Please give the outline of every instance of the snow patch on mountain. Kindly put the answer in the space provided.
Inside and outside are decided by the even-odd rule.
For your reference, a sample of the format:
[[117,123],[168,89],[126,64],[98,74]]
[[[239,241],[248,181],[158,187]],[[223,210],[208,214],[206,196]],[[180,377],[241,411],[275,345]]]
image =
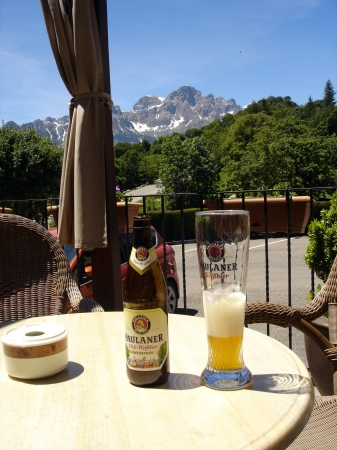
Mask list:
[[[227,114],[235,114],[243,109],[232,99],[226,100],[221,97],[216,98],[211,94],[202,97],[201,92],[190,86],[183,86],[177,90],[170,93],[166,98],[151,95],[147,95],[139,99],[135,104],[132,111],[122,111],[118,105],[112,106],[112,123],[114,142],[138,142],[144,139],[152,141],[161,136],[165,136],[175,132],[182,133],[191,128],[200,128]],[[48,136],[58,145],[64,146],[69,123],[69,117],[65,116],[57,119],[48,117],[44,120],[39,120],[19,126],[14,122],[9,122],[5,125],[24,129],[32,127],[44,136]]]

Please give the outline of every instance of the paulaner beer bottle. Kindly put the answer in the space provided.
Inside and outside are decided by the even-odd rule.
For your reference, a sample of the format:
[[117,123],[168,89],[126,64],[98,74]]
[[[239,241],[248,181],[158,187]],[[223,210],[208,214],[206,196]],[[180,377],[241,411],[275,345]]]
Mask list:
[[152,242],[150,216],[144,215],[134,217],[134,241],[129,261],[128,271],[124,282],[123,291],[125,331],[126,363],[127,376],[132,384],[145,386],[164,383],[168,379],[169,373],[168,322],[168,303],[166,283],[158,261],[157,255]]

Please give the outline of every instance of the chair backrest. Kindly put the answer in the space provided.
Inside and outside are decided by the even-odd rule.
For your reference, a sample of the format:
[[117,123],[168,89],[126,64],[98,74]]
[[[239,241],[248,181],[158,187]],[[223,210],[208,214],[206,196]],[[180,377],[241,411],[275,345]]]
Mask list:
[[[43,227],[32,220],[11,214],[0,214],[0,322],[4,321],[21,319],[34,316],[40,316],[65,313],[67,297],[67,287],[71,278],[68,261],[63,249],[56,239]],[[79,298],[80,293],[78,289]]]

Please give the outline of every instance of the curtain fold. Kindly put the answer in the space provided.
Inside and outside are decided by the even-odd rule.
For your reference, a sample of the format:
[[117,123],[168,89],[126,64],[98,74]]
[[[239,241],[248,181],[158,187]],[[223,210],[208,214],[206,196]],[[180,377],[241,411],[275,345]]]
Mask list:
[[62,245],[70,245],[76,248],[102,248],[107,246],[106,190],[105,161],[105,108],[111,108],[110,94],[104,92],[104,80],[102,54],[98,24],[94,0],[40,0],[52,51],[61,77],[72,98],[69,103],[69,124],[65,148],[60,189],[59,212],[59,240]]

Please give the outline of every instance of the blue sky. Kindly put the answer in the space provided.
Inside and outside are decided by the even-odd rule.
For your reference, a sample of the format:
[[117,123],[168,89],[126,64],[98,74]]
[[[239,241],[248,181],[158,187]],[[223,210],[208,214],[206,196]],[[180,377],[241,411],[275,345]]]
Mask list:
[[[204,95],[212,93],[215,97],[232,98],[241,106],[271,96],[289,96],[298,104],[305,104],[310,95],[314,100],[322,98],[326,81],[330,79],[337,92],[337,0],[108,0],[111,91],[114,102],[124,111],[131,110],[134,104],[144,95],[166,96],[183,85],[193,86]],[[9,0],[0,2],[0,120],[7,121],[12,120],[20,125],[38,119],[44,119],[48,116],[58,118],[68,114],[68,102],[70,97],[59,75],[51,50],[45,27],[39,0]]]

